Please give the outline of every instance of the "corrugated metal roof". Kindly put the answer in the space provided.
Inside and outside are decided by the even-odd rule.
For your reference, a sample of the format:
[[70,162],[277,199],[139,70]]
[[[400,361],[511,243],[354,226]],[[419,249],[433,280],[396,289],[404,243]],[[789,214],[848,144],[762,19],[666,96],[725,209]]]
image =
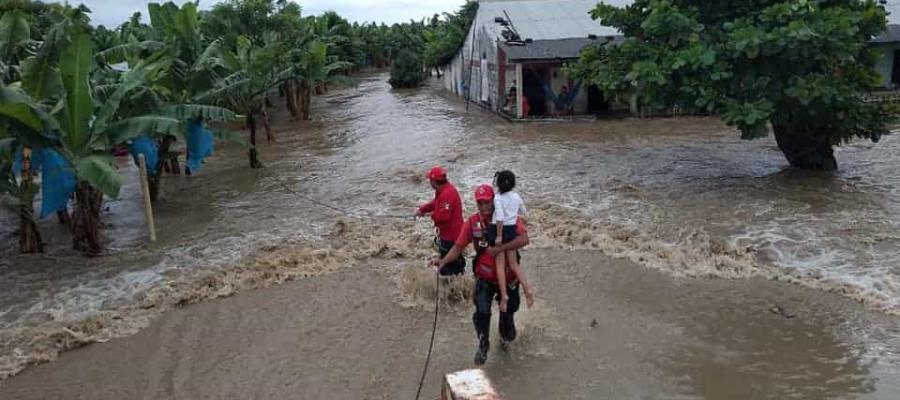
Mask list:
[[[545,40],[576,38],[586,38],[591,34],[602,36],[617,35],[618,31],[613,28],[604,26],[590,17],[589,12],[598,5],[598,0],[520,0],[516,1],[480,1],[476,21],[476,26],[484,27],[488,34],[497,39],[502,39],[501,34],[504,27],[493,21],[497,17],[506,18],[505,11],[514,27],[522,39]],[[606,3],[620,6],[630,4],[631,0],[605,0]]]
[[610,43],[621,43],[624,39],[620,36],[613,37],[599,37],[595,39],[585,38],[575,38],[544,40],[539,40],[522,45],[517,45],[501,44],[506,54],[508,60],[512,61],[535,60],[561,60],[574,59],[578,57],[582,49],[591,46],[600,46]]

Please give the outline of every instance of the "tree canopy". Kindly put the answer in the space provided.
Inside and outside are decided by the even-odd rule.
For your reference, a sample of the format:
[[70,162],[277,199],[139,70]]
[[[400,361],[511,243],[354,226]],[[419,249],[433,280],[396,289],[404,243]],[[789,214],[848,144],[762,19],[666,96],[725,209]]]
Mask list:
[[591,13],[592,17],[622,32],[626,38],[621,45],[607,45],[586,50],[570,70],[611,94],[634,97],[640,106],[654,110],[677,106],[683,110],[716,113],[727,123],[738,128],[745,139],[764,137],[772,126],[777,143],[791,165],[803,168],[831,170],[837,168],[832,147],[858,137],[877,141],[892,120],[890,106],[863,102],[863,96],[879,84],[880,77],[873,69],[880,55],[868,42],[886,28],[886,12],[875,0],[845,0],[829,1],[803,0],[740,0],[711,2],[700,0],[637,0],[626,7],[617,7],[601,3]]

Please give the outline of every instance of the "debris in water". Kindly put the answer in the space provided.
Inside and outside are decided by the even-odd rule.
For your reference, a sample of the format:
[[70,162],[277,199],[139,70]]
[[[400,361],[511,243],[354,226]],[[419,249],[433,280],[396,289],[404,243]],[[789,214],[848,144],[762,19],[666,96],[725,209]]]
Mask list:
[[777,305],[774,305],[768,310],[774,314],[779,315],[785,318],[793,318],[796,316],[793,314],[787,313],[784,309]]
[[592,319],[590,326],[591,328],[595,328],[598,324],[597,320],[596,319]]

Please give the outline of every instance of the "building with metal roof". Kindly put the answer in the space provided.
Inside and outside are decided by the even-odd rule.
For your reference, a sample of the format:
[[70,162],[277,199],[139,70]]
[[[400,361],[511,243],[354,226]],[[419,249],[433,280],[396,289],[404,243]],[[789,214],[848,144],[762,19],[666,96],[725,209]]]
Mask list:
[[[589,13],[598,4],[598,0],[480,0],[475,19],[464,43],[457,55],[443,70],[444,85],[447,89],[483,106],[514,117],[547,116],[566,114],[587,114],[589,110],[598,111],[606,107],[602,94],[566,77],[562,70],[564,63],[578,58],[580,51],[589,46],[598,46],[622,39],[618,31],[592,19]],[[605,0],[609,4],[620,5],[630,4],[630,0]],[[528,104],[517,108],[515,104]]]
[[[616,29],[602,25],[600,21],[591,18],[590,11],[596,7],[598,0],[479,0],[479,8],[463,45],[453,60],[441,69],[444,85],[449,90],[482,106],[514,118],[584,114],[599,114],[609,109],[611,105],[596,87],[584,85],[566,76],[563,67],[565,63],[577,59],[582,50],[588,47],[621,43],[624,39]],[[883,77],[883,87],[888,88],[900,88],[900,0],[887,0],[882,3],[888,13],[888,27],[884,33],[872,40],[872,46],[882,51],[883,57],[875,68]],[[602,0],[607,4],[622,6],[630,4],[632,0]]]

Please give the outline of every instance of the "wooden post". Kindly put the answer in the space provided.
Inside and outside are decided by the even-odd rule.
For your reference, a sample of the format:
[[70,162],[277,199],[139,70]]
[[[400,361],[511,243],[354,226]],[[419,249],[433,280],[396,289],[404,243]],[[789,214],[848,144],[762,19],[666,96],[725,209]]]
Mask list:
[[523,76],[522,63],[516,63],[516,83],[517,87],[516,96],[516,107],[517,113],[516,117],[520,119],[524,118],[523,101],[523,97],[524,87]]
[[148,176],[144,154],[139,154],[138,157],[140,179],[144,202],[144,208],[151,242],[155,242],[156,240],[155,224],[153,214],[148,181]]
[[469,73],[468,80],[466,88],[466,112],[468,113],[471,96],[472,89],[471,84],[474,65],[473,61],[474,59],[474,54],[476,43],[476,38],[477,28],[473,23],[472,30],[472,37],[470,54],[469,65]]

